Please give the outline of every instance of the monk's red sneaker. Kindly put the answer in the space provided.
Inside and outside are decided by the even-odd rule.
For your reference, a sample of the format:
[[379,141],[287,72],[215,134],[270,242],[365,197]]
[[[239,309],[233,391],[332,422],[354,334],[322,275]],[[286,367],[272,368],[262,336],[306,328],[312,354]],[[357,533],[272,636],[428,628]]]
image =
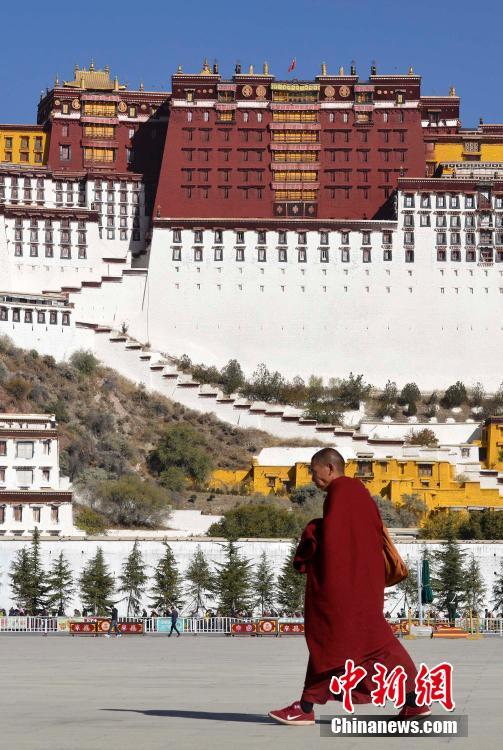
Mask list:
[[399,718],[406,718],[421,717],[431,715],[431,709],[427,706],[410,706],[404,705],[398,715]]
[[313,711],[307,713],[302,710],[299,700],[284,708],[269,712],[269,716],[280,723],[288,725],[305,726],[315,724],[315,715]]

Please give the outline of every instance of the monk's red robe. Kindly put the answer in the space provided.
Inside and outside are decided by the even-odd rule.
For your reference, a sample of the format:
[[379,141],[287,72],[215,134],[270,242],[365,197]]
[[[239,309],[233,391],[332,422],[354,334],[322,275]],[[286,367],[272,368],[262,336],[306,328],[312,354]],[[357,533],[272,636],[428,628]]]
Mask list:
[[357,480],[342,475],[329,485],[323,509],[323,518],[310,522],[303,533],[294,560],[294,567],[300,572],[306,572],[305,614],[305,635],[309,651],[309,659],[302,699],[314,703],[324,703],[328,700],[341,698],[332,694],[329,689],[331,676],[343,674],[347,658],[366,668],[367,675],[352,692],[353,703],[371,703],[370,692],[377,687],[372,678],[375,661],[380,662],[390,670],[401,664],[407,673],[406,692],[413,692],[416,668],[408,653],[397,640],[383,614],[385,579],[383,551],[382,522],[376,504],[363,484]]

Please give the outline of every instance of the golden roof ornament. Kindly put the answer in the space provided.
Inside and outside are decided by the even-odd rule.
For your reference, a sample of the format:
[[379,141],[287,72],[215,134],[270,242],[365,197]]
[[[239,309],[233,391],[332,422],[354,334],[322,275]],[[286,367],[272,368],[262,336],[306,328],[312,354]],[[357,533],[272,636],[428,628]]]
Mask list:
[[322,76],[326,76],[327,74],[327,66],[325,62],[322,62],[321,67],[321,74]]
[[177,68],[177,74],[182,74],[182,66],[180,63]]
[[90,65],[89,70],[90,72],[94,72],[95,68],[94,66],[94,62],[92,59]]
[[254,68],[253,64],[250,64],[249,69],[249,75],[253,75],[254,73]]
[[143,92],[144,90],[144,85],[143,81],[141,81],[139,86],[139,90]]
[[454,86],[452,86],[450,87],[449,96],[456,96],[456,91]]
[[339,71],[339,76],[344,76],[344,67],[342,66],[340,66]]
[[59,78],[57,73],[56,75],[54,85],[56,87],[60,86],[59,85]]
[[113,89],[114,91],[118,91],[119,89],[119,83],[118,78],[119,77],[115,76],[114,81],[114,85]]
[[414,71],[412,66],[410,66],[408,71],[408,75],[412,76],[413,74],[414,76]]
[[269,65],[267,61],[265,61],[263,65],[263,74],[265,75],[269,75]]
[[211,70],[207,59],[205,59],[203,63],[203,67],[201,71],[201,75],[209,75],[211,74]]

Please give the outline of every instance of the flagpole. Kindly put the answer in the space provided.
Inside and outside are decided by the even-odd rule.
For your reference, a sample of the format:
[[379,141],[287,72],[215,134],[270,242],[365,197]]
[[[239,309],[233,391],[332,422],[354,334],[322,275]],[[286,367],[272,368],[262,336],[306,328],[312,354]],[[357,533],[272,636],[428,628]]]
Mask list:
[[417,575],[418,597],[419,624],[422,625],[423,623],[422,597],[422,562],[418,557],[417,562]]

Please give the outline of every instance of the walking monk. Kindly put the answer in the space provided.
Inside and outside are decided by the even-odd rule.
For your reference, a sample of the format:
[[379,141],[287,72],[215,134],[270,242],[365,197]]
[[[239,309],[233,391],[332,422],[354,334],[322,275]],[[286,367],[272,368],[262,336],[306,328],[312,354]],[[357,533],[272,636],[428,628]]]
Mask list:
[[377,688],[372,679],[375,663],[380,661],[389,671],[400,664],[406,672],[406,701],[400,713],[402,717],[426,716],[431,713],[428,706],[416,706],[415,683],[416,669],[411,657],[394,635],[383,614],[385,580],[382,523],[376,504],[361,481],[344,476],[344,458],[333,448],[324,448],[314,455],[311,462],[313,482],[327,493],[323,509],[323,518],[311,521],[305,529],[295,555],[294,568],[306,574],[305,613],[305,636],[310,653],[304,687],[300,700],[282,709],[271,711],[268,715],[282,724],[301,725],[315,724],[313,704],[324,704],[329,700],[341,700],[341,694],[335,695],[330,691],[331,677],[343,675],[347,658],[366,669],[367,674],[352,691],[353,703],[371,703],[370,693]]

